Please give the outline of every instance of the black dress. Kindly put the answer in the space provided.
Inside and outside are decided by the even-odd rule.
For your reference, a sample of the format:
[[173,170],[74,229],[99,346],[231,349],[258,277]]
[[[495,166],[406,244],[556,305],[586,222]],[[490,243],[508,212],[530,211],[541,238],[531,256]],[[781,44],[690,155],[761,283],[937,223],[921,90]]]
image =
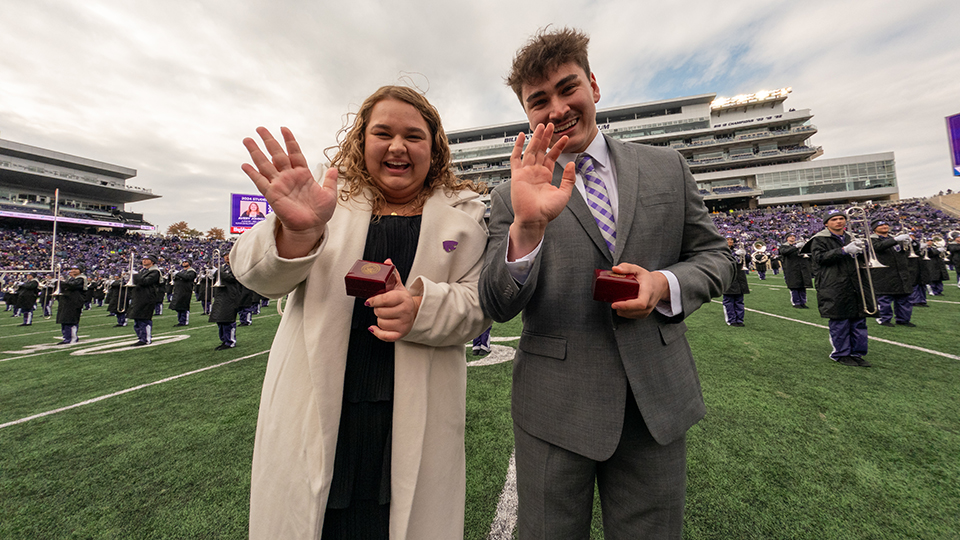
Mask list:
[[[368,329],[377,322],[372,308],[364,306],[365,299],[357,298],[354,306],[347,357],[343,397],[333,475],[322,531],[322,540],[341,539],[387,539],[389,535],[389,515],[394,374],[394,344],[378,340]],[[383,216],[370,223],[363,256],[364,260],[381,262],[390,257],[405,283],[411,269],[419,238],[421,216]]]

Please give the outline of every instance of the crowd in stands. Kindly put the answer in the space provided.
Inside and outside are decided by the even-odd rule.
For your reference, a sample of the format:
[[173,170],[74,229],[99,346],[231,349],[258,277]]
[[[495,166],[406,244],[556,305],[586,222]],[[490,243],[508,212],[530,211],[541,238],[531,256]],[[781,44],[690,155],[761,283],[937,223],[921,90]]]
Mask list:
[[[77,263],[85,264],[85,273],[91,278],[118,275],[128,268],[130,252],[134,254],[135,267],[140,268],[139,256],[149,252],[157,255],[159,267],[165,268],[173,266],[188,258],[198,268],[208,268],[215,248],[226,254],[232,246],[232,241],[171,237],[133,233],[121,236],[112,236],[58,231],[56,261],[63,261],[64,268]],[[766,208],[712,214],[721,235],[730,236],[745,244],[762,241],[772,250],[790,233],[806,240],[823,229],[822,214],[835,206],[812,207],[806,210],[799,206],[779,206]],[[870,220],[884,219],[894,224],[893,232],[903,229],[913,232],[918,239],[928,239],[934,235],[946,236],[948,231],[960,230],[960,219],[952,217],[920,200],[906,200],[866,206],[866,213]],[[32,270],[49,268],[52,233],[0,225],[0,270]],[[732,188],[747,189],[740,185]],[[858,229],[853,234],[862,235]]]
[[[839,206],[813,206],[806,210],[799,206],[781,206],[713,214],[714,221],[722,235],[731,236],[744,243],[763,242],[770,248],[777,246],[789,234],[795,234],[801,238],[807,239],[823,229],[822,215],[832,208],[845,209],[852,205]],[[947,231],[960,230],[960,219],[951,216],[919,199],[863,205],[869,220],[883,219],[893,224],[892,230],[898,232],[903,229],[914,234],[917,239],[928,239],[934,235],[946,236]],[[862,236],[861,230],[853,230],[854,234]]]
[[[129,254],[134,253],[135,268],[140,269],[140,255],[153,254],[159,258],[158,265],[162,268],[174,267],[184,260],[191,260],[195,267],[210,267],[213,251],[220,248],[222,254],[226,254],[232,246],[232,241],[209,240],[202,238],[184,238],[134,233],[118,236],[88,234],[58,230],[55,261],[62,261],[64,270],[71,265],[82,263],[89,278],[108,277],[125,272],[129,267]],[[50,269],[52,233],[0,224],[0,270],[27,270]]]

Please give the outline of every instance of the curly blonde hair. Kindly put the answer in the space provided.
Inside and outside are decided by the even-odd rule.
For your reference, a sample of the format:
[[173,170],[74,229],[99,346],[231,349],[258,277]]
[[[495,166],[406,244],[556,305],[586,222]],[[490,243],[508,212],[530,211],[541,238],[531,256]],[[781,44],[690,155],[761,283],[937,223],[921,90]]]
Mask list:
[[454,173],[448,141],[442,126],[439,113],[422,94],[411,88],[400,86],[383,86],[364,100],[351,126],[346,126],[337,133],[338,140],[342,139],[339,146],[327,148],[324,154],[336,148],[336,153],[330,161],[331,165],[339,170],[345,185],[339,196],[343,202],[362,195],[368,188],[373,195],[370,201],[375,215],[381,212],[386,202],[385,197],[366,167],[364,154],[366,129],[374,106],[384,99],[395,99],[409,104],[418,110],[430,129],[431,139],[431,155],[430,166],[421,192],[416,199],[417,206],[422,206],[435,189],[445,188],[453,192],[468,189],[481,193],[485,190],[485,184],[457,178]]

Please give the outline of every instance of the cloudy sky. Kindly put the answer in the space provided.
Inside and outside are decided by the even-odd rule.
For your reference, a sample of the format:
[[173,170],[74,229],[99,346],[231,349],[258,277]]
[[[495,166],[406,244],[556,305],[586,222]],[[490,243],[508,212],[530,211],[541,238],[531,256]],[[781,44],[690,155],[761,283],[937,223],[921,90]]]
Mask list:
[[758,2],[735,1],[555,0],[549,2],[424,0],[420,1],[166,0],[160,3],[119,0],[0,0],[0,138],[133,168],[139,172],[131,182],[163,197],[127,206],[161,228],[183,219],[196,229],[229,228],[228,193],[255,193],[255,188],[239,168],[248,157],[240,141],[261,124],[276,132],[281,125],[292,128],[310,162],[320,162],[347,114],[378,86],[412,80],[441,112],[447,131],[524,119],[521,108],[502,81],[516,49],[540,27],[550,24],[581,27],[592,36],[590,56],[602,93],[599,108],[705,93],[726,96],[792,86],[786,107],[811,109],[819,132],[812,141],[824,147],[824,158],[894,151],[902,197],[925,196],[960,185],[951,175],[944,117],[960,112],[960,1],[951,0],[901,0]]

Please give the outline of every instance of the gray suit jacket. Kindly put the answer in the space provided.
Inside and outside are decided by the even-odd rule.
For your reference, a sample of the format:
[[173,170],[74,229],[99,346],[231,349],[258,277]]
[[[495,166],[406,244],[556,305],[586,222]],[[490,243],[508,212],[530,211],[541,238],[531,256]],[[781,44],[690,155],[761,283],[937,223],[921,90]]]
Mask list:
[[[611,258],[588,206],[576,189],[562,213],[548,225],[540,252],[524,285],[519,287],[504,264],[510,224],[513,220],[509,182],[493,189],[487,254],[480,279],[480,300],[485,311],[496,321],[508,321],[523,311],[523,330],[514,366],[512,396],[513,420],[531,435],[594,460],[606,460],[615,450],[621,435],[628,382],[650,432],[661,445],[678,439],[706,413],[693,357],[684,335],[687,326],[681,320],[713,297],[719,296],[733,278],[734,264],[699,195],[698,188],[682,156],[672,150],[625,143],[606,138],[617,172],[619,203],[616,252]],[[656,311],[644,320],[619,318],[608,304],[592,300],[594,268],[609,269],[620,261],[636,264],[648,270],[669,270],[676,275],[682,291],[683,314],[669,319]],[[559,185],[562,170],[557,166],[552,183]]]

